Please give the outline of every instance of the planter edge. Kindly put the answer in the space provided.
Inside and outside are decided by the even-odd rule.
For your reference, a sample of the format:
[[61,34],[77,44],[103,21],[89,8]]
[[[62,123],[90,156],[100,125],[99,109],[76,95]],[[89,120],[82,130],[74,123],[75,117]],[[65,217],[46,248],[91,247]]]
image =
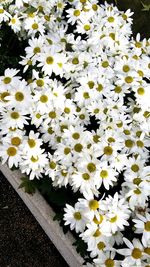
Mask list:
[[75,240],[71,233],[64,234],[58,222],[57,221],[53,221],[53,218],[55,214],[54,212],[39,192],[37,191],[32,195],[30,195],[24,192],[24,189],[20,188],[21,189],[18,188],[20,184],[20,178],[24,176],[23,175],[20,171],[17,170],[11,171],[6,164],[2,165],[0,163],[0,170],[6,178],[16,191],[28,208],[41,226],[47,235],[56,247],[70,267],[80,267],[82,266],[84,261],[76,251],[74,247],[72,245]]

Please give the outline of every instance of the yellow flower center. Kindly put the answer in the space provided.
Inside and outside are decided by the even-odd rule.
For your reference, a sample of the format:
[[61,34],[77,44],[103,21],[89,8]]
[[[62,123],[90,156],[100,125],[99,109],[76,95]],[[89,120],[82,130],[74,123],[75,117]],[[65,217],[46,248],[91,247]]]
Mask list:
[[65,113],[68,114],[69,114],[71,110],[69,109],[71,108],[65,107],[64,110]]
[[56,112],[55,111],[51,111],[50,113],[49,111],[49,116],[51,119],[55,119],[56,117]]
[[20,116],[18,112],[12,112],[10,115],[12,119],[18,119]]
[[105,68],[107,68],[109,66],[109,62],[107,61],[103,61],[102,63],[102,67]]
[[28,144],[30,147],[31,148],[35,147],[36,145],[36,143],[34,139],[28,139]]
[[83,148],[82,144],[78,143],[74,146],[74,150],[79,153],[81,152]]
[[105,262],[105,266],[108,267],[114,267],[115,265],[114,260],[112,259],[107,259]]
[[148,248],[144,248],[144,252],[149,255],[150,255],[150,247],[146,247]]
[[9,102],[9,100],[5,100],[5,96],[6,97],[10,95],[8,92],[4,92],[0,94],[0,97],[1,101],[5,102]]
[[144,95],[145,91],[144,88],[140,87],[139,89],[138,87],[137,93],[140,95]]
[[104,151],[103,149],[105,155],[109,156],[112,155],[113,151],[112,147],[108,146],[104,147]]
[[12,18],[11,21],[12,24],[15,24],[16,23],[16,19],[14,18]]
[[40,47],[35,47],[33,51],[35,55],[36,54],[41,52],[41,51]]
[[47,95],[41,95],[40,100],[42,103],[46,103],[48,100],[48,99]]
[[14,156],[17,154],[17,149],[14,147],[10,147],[7,149],[7,153],[9,157]]
[[99,218],[98,220],[96,216],[94,216],[93,222],[96,224],[101,224],[103,220],[103,214],[102,216],[100,213]]
[[138,147],[142,148],[143,146],[144,148],[144,143],[140,140],[139,139],[136,143]]
[[122,88],[120,86],[116,86],[114,90],[116,94],[117,92],[118,94],[122,92]]
[[11,144],[15,146],[19,146],[21,143],[21,139],[18,137],[13,137],[11,140]]
[[117,215],[113,217],[109,220],[111,223],[115,223],[117,220]]
[[82,217],[80,212],[75,212],[74,215],[75,220],[79,221],[79,219],[80,221]]
[[102,170],[100,173],[100,177],[104,179],[108,177],[108,171],[106,170]]
[[84,173],[83,172],[82,177],[84,180],[89,180],[90,179],[90,175],[88,173]]
[[50,56],[46,58],[46,62],[48,65],[52,65],[54,62],[54,58]]
[[80,10],[75,10],[73,14],[76,18],[77,17],[80,16],[80,12],[81,14]]
[[99,237],[101,234],[100,230],[98,228],[93,235],[93,237]]
[[72,63],[73,64],[75,65],[79,64],[79,60],[77,57],[73,58]]
[[56,163],[53,161],[52,160],[49,164],[49,166],[51,169],[55,169],[56,167]]
[[93,81],[89,81],[88,84],[89,88],[92,89],[94,87],[95,83]]
[[96,165],[95,164],[91,162],[92,163],[88,163],[87,168],[90,173],[97,171],[96,170]]
[[64,154],[67,155],[71,152],[71,149],[68,147],[67,146],[64,150]]
[[38,155],[37,157],[32,156],[30,159],[33,163],[36,163],[39,159]]
[[147,221],[144,225],[145,230],[149,232],[150,232],[150,221]]
[[128,139],[128,140],[125,141],[125,146],[129,148],[132,148],[134,144],[133,141]]
[[123,68],[124,73],[125,72],[129,72],[130,68],[128,65],[124,65]]
[[39,29],[38,28],[38,24],[37,23],[33,23],[32,25],[32,29],[35,30]]
[[80,138],[80,134],[76,132],[77,133],[73,133],[72,135],[73,139],[77,140],[78,139]]
[[39,113],[38,113],[35,115],[37,119],[40,119],[41,118],[41,114]]
[[0,14],[3,14],[4,13],[4,9],[1,8],[0,10]]
[[134,172],[138,172],[139,170],[139,166],[137,164],[133,164],[131,167],[131,170]]
[[128,83],[128,84],[133,82],[133,77],[129,76],[125,77],[125,82]]
[[12,79],[9,77],[5,77],[3,81],[5,84],[9,84],[10,83]]
[[97,210],[99,207],[99,202],[98,201],[93,199],[93,201],[92,199],[89,203],[89,206],[91,210]]
[[108,18],[108,22],[113,23],[115,19],[113,19],[115,18],[111,16],[109,17]]
[[100,250],[104,250],[104,249],[106,246],[104,242],[100,242],[97,244],[97,248]]
[[43,87],[44,85],[44,81],[41,79],[40,79],[36,81],[37,86],[39,87]]
[[84,24],[84,29],[85,31],[89,31],[91,28],[91,26],[87,24],[85,26]]
[[134,259],[140,259],[142,256],[142,251],[138,248],[134,248],[132,252],[132,254],[131,254]]
[[16,92],[15,97],[16,100],[20,102],[23,101],[24,97],[24,96],[22,92]]

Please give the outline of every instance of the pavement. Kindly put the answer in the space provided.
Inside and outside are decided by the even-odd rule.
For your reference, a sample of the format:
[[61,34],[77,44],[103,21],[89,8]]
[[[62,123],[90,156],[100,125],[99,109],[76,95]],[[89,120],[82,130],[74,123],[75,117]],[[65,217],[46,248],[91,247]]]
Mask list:
[[0,172],[0,267],[68,267],[67,263],[66,263],[47,236],[23,202],[21,199],[3,175]]

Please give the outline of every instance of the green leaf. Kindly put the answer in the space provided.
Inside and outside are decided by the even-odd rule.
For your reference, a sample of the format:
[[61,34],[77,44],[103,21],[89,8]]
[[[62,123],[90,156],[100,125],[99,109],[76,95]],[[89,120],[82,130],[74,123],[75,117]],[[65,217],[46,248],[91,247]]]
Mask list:
[[25,192],[32,195],[35,193],[36,189],[34,182],[34,181],[29,180],[29,178],[27,177],[22,177],[21,179],[22,181],[18,188],[24,188]]
[[37,11],[37,9],[31,6],[27,8],[26,11],[28,13],[33,13]]
[[76,245],[76,251],[82,256],[80,257],[86,258],[84,257],[88,256],[87,248],[87,244],[81,239],[80,238],[76,240],[73,244],[75,247]]
[[150,11],[150,4],[144,4],[141,0],[141,3],[143,7],[142,11]]

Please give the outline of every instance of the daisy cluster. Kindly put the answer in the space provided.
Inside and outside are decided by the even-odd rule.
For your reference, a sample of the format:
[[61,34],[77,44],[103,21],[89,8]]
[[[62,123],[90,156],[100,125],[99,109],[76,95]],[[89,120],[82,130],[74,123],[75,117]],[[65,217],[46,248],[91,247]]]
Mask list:
[[[0,78],[0,138],[0,155],[2,164],[6,162],[10,168],[15,166],[28,175],[30,179],[41,178],[44,174],[52,178],[53,186],[60,187],[70,185],[74,193],[78,191],[83,195],[74,206],[66,205],[64,217],[65,224],[77,232],[87,245],[87,249],[94,262],[89,266],[110,267],[127,266],[150,267],[150,217],[148,205],[148,199],[150,192],[150,169],[149,165],[150,125],[150,89],[149,78],[150,62],[149,58],[150,50],[150,40],[140,40],[139,33],[134,40],[132,36],[132,12],[128,10],[124,12],[118,10],[115,6],[106,4],[100,6],[97,0],[50,0],[32,0],[32,6],[29,0],[7,0],[0,3],[0,22],[6,22],[20,38],[28,39],[28,45],[25,49],[25,56],[21,58],[20,64],[22,65],[24,73],[30,73],[30,79],[26,80],[19,75],[19,70],[7,68]],[[118,255],[124,255],[121,261]]]

